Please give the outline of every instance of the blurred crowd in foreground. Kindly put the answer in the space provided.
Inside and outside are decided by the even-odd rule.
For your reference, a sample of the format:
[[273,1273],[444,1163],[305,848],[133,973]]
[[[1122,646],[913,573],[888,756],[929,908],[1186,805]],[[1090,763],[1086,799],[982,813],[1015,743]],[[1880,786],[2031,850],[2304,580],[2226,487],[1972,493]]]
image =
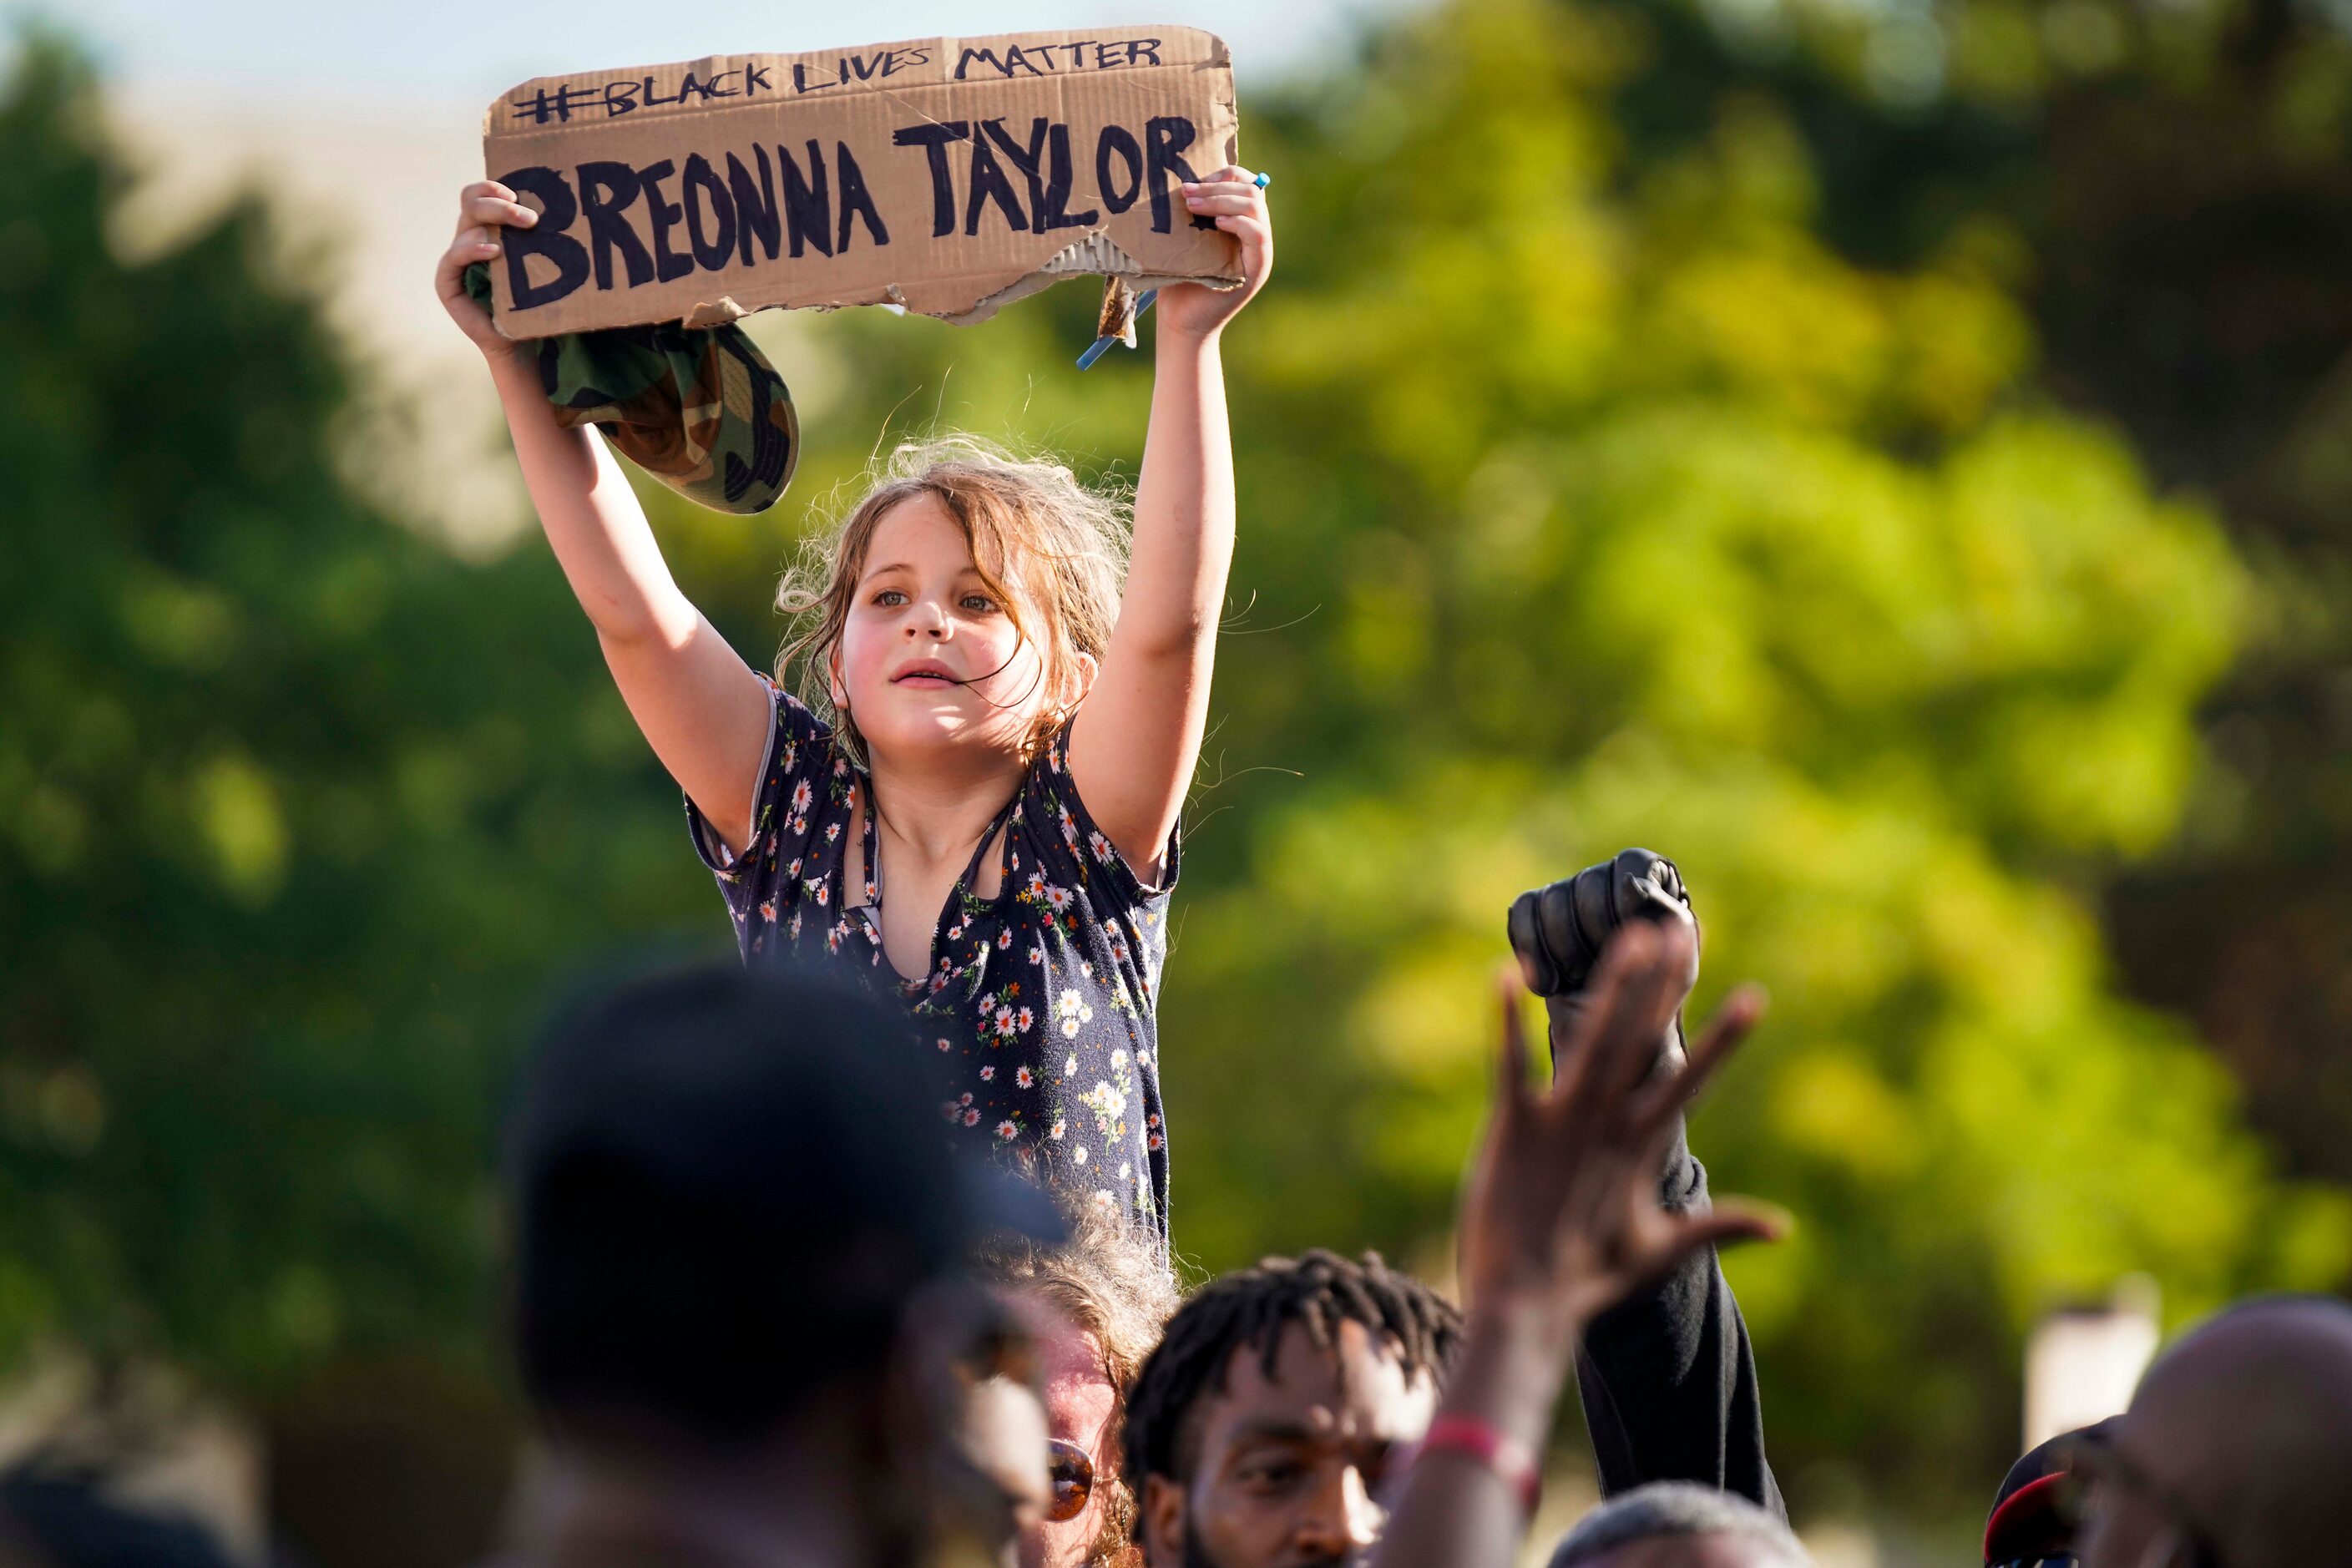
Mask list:
[[[567,1009],[534,1057],[506,1139],[510,1342],[542,1439],[511,1508],[502,1568],[1001,1563],[1022,1568],[1295,1568],[1360,1563],[1505,1568],[1521,1556],[1558,1405],[1576,1378],[1605,1500],[1549,1549],[1549,1568],[1793,1568],[1812,1561],[1783,1520],[1745,1324],[1715,1261],[1718,1244],[1775,1238],[1784,1222],[1768,1209],[1711,1199],[1684,1131],[1684,1108],[1761,1015],[1761,994],[1743,988],[1690,1040],[1680,1014],[1698,971],[1697,929],[1673,864],[1634,849],[1515,905],[1491,1114],[1460,1198],[1460,1304],[1374,1255],[1270,1258],[1179,1296],[1158,1237],[1102,1205],[1069,1210],[1003,1166],[961,1160],[931,1118],[938,1070],[872,999],[812,971],[703,966],[646,973]],[[1982,1560],[2011,1568],[2289,1568],[2342,1560],[2352,1520],[2352,1307],[2318,1298],[2243,1301],[2188,1334],[2154,1364],[2126,1412],[2026,1454],[1998,1488]],[[228,1562],[200,1532],[107,1502],[93,1479],[28,1468],[0,1483],[0,1560],[12,1568],[210,1568]],[[1523,981],[1548,1011],[1550,1072],[1533,1071],[1520,1018]]]

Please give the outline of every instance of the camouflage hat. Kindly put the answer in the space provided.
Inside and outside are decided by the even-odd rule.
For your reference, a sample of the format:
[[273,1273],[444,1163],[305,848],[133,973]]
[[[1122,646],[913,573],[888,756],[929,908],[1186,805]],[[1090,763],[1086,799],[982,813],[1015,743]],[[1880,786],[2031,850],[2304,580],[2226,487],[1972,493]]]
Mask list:
[[[702,506],[740,515],[762,511],[782,495],[796,464],[800,435],[789,389],[766,357],[738,323],[692,330],[673,322],[553,336],[536,342],[534,352],[541,380],[562,426],[599,426],[617,450],[662,482]],[[469,296],[488,310],[492,295],[486,264],[467,267],[463,279]]]

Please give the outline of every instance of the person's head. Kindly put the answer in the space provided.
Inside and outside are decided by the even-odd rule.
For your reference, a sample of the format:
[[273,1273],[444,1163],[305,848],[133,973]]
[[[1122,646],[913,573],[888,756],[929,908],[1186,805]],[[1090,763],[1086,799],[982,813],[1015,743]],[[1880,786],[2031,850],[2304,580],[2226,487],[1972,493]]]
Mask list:
[[1130,1392],[1124,1441],[1128,1476],[1140,1479],[1138,1534],[1154,1568],[1297,1568],[1354,1561],[1376,1538],[1385,1518],[1378,1495],[1390,1458],[1425,1436],[1444,1376],[1462,1342],[1460,1310],[1424,1284],[1388,1268],[1376,1254],[1356,1261],[1317,1249],[1295,1260],[1276,1258],[1209,1282],[1178,1310]]
[[923,1538],[945,1496],[1003,1534],[1045,1506],[1044,1418],[1024,1376],[1027,1341],[968,1272],[972,1244],[1003,1223],[1059,1235],[1043,1194],[959,1164],[929,1118],[938,1095],[924,1054],[873,1000],[828,977],[729,964],[678,971],[623,985],[560,1023],[529,1069],[509,1147],[515,1258],[511,1323],[522,1387],[561,1460],[582,1472],[709,1499],[792,1499],[803,1519],[873,1563],[901,1557]]
[[803,700],[834,723],[854,756],[914,759],[956,747],[1026,756],[1046,739],[1087,692],[1117,618],[1127,555],[1128,519],[1118,500],[1081,485],[1066,467],[1013,458],[966,437],[899,447],[840,523],[817,536],[779,589],[778,607],[802,622],[776,662],[779,682],[798,679]]
[[1112,1568],[1132,1562],[1135,1500],[1122,1467],[1121,1431],[1129,1389],[1180,1300],[1173,1279],[1156,1246],[1119,1218],[1083,1205],[1070,1218],[1070,1238],[1056,1247],[1011,1236],[989,1246],[980,1258],[980,1276],[1026,1323],[1036,1348],[1049,1434],[1057,1445],[1056,1497],[1045,1521],[1024,1533],[1023,1568]]
[[1809,1568],[1811,1559],[1785,1523],[1745,1498],[1688,1482],[1654,1482],[1622,1493],[1585,1516],[1559,1543],[1549,1560],[1549,1568]]
[[2154,1363],[2126,1413],[2078,1444],[2072,1467],[2091,1482],[2078,1549],[2083,1568],[2277,1568],[2341,1560],[2352,1531],[2352,1305],[2321,1298],[2270,1298],[2231,1308],[2196,1329]]

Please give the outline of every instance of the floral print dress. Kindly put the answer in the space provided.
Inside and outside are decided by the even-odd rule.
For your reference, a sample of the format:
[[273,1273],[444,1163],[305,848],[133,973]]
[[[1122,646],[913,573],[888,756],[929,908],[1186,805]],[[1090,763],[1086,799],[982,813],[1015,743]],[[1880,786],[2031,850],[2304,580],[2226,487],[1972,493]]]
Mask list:
[[772,682],[772,720],[747,851],[734,857],[689,799],[686,807],[696,847],[729,905],[745,963],[791,954],[845,964],[904,1007],[918,1036],[944,1058],[950,1087],[940,1110],[953,1137],[976,1142],[1071,1200],[1120,1210],[1167,1245],[1168,1165],[1156,1047],[1156,1000],[1166,953],[1166,914],[1180,858],[1172,837],[1160,885],[1148,889],[1088,816],[1067,771],[1067,724],[1041,751],[1003,814],[1002,889],[992,900],[975,894],[982,858],[999,838],[992,826],[949,897],[934,931],[929,973],[906,982],[885,957],[878,921],[879,860],[875,813],[865,813],[863,884],[854,900],[845,889],[847,834],[870,778],[843,755],[829,727]]

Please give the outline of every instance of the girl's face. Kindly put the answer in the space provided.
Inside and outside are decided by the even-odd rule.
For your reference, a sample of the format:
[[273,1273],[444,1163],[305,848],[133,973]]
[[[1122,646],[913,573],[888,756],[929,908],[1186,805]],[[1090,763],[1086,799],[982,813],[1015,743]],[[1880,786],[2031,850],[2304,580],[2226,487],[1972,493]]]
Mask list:
[[[950,747],[1016,756],[1054,697],[1038,647],[1016,629],[1009,607],[979,573],[963,531],[938,497],[923,492],[892,506],[875,527],[836,656],[833,695],[837,708],[845,706],[874,756],[904,759]],[[1024,604],[1024,618],[1034,626],[1039,615]]]

